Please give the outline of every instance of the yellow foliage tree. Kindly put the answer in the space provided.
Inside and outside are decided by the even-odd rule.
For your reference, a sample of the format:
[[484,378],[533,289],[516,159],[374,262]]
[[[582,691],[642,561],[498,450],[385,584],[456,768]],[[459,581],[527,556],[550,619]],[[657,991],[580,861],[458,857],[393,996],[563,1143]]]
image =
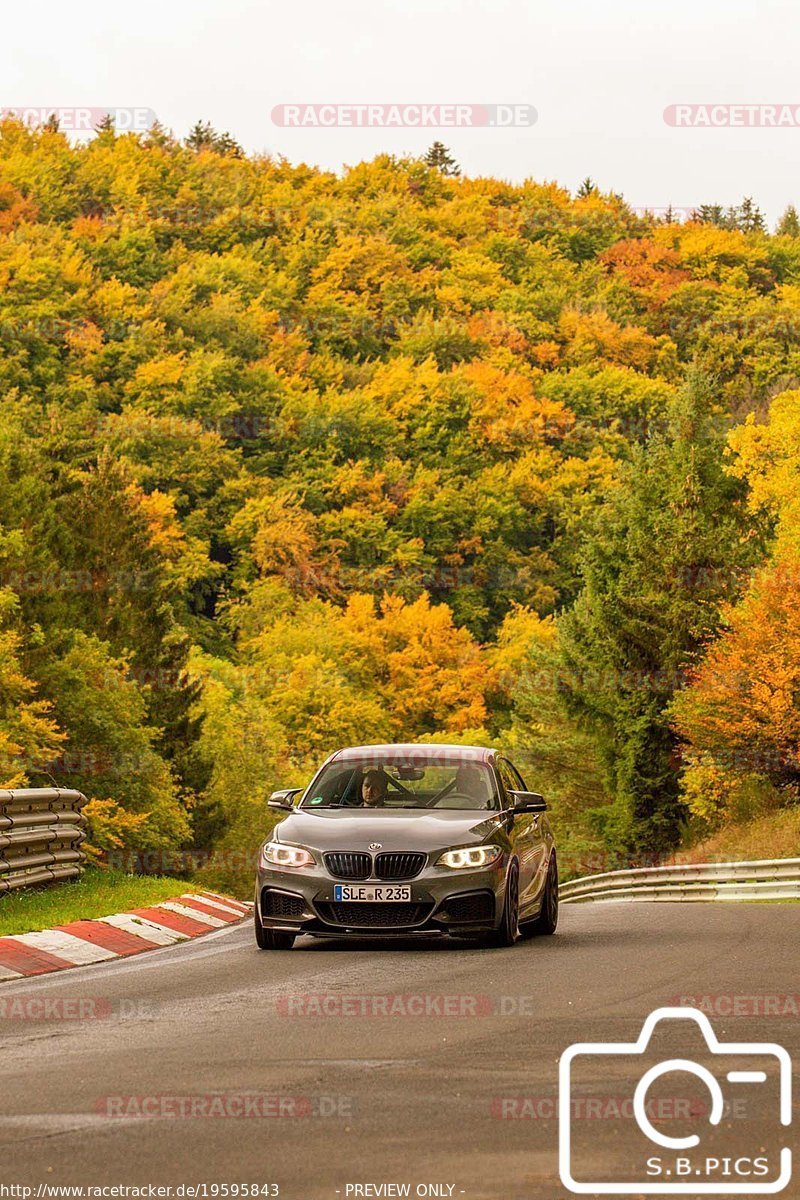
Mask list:
[[796,799],[800,791],[800,512],[800,391],[786,391],[774,398],[766,422],[757,422],[752,414],[729,435],[730,472],[749,482],[749,504],[755,515],[765,516],[774,524],[775,536],[770,562],[751,580],[741,601],[725,610],[725,628],[719,639],[710,646],[691,683],[673,702],[674,725],[686,743],[685,796],[693,811],[711,822],[725,818],[737,788],[753,780],[767,780],[779,789],[785,799]]

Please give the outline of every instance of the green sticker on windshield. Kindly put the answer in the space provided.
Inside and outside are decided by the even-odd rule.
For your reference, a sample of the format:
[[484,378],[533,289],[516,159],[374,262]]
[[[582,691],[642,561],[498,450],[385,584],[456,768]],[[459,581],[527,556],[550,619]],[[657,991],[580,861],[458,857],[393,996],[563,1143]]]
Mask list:
[[324,803],[324,797],[320,796],[315,796],[310,799],[308,803],[311,805],[318,805]]

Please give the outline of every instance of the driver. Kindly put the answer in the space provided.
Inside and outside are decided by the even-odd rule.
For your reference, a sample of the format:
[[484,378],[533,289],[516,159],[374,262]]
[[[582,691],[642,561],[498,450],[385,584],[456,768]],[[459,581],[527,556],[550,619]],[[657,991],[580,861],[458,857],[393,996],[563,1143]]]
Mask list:
[[385,772],[379,768],[374,768],[367,771],[363,777],[361,789],[362,803],[368,807],[376,807],[385,805],[388,793],[388,781]]
[[484,773],[480,769],[470,765],[462,765],[457,770],[453,785],[453,793],[471,798],[478,806],[482,807],[486,805],[487,796]]

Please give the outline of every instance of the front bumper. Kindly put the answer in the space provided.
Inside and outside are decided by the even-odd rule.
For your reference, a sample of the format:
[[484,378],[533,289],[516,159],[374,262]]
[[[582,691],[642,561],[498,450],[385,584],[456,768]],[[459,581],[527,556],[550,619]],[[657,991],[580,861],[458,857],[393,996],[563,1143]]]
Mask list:
[[[280,931],[311,934],[319,937],[428,935],[433,934],[467,935],[489,932],[497,928],[501,919],[507,861],[505,854],[491,867],[472,870],[454,870],[428,865],[412,879],[391,881],[411,887],[411,901],[392,903],[335,902],[334,885],[350,882],[330,875],[323,865],[296,870],[274,870],[261,866],[256,875],[255,906],[264,927]],[[384,879],[357,880],[358,884],[385,883]]]

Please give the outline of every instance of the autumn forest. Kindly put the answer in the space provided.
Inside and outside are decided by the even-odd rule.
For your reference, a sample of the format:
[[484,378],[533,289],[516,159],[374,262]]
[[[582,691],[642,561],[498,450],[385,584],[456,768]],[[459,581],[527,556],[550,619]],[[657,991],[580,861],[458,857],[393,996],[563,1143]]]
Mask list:
[[244,153],[228,135],[116,134],[112,126],[75,145],[54,126],[31,130],[7,118],[0,130],[0,787],[58,782],[87,794],[93,855],[165,866],[196,858],[219,886],[238,887],[269,821],[264,802],[273,788],[304,783],[328,752],[344,744],[425,740],[502,745],[551,805],[566,873],[591,860],[616,865],[656,861],[756,813],[783,813],[797,806],[800,770],[800,222],[791,208],[771,233],[750,200],[734,211],[710,204],[683,222],[638,211],[588,182],[574,195],[553,183],[460,177],[441,159],[380,157],[337,173]]

